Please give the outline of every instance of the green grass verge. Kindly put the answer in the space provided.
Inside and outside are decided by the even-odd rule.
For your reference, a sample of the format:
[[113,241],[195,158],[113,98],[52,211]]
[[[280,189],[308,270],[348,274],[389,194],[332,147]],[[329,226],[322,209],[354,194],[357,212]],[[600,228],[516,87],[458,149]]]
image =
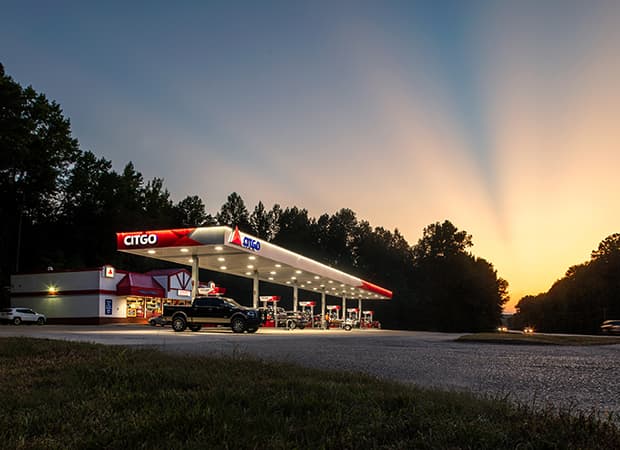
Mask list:
[[538,334],[504,333],[495,332],[491,333],[478,333],[462,336],[456,339],[456,341],[463,342],[479,342],[488,343],[511,344],[548,345],[563,345],[578,346],[601,345],[609,345],[620,344],[620,339],[614,337],[594,336],[564,336],[544,334]]
[[606,448],[620,441],[620,431],[611,421],[603,421],[591,414],[573,414],[548,410],[537,411],[502,400],[481,399],[467,394],[425,390],[379,380],[358,374],[312,370],[285,364],[267,363],[243,357],[225,358],[178,356],[151,350],[25,338],[0,338],[0,440],[2,448],[47,449],[144,448],[148,449],[205,448],[317,449],[400,448],[404,449],[471,448],[483,449],[510,448]]

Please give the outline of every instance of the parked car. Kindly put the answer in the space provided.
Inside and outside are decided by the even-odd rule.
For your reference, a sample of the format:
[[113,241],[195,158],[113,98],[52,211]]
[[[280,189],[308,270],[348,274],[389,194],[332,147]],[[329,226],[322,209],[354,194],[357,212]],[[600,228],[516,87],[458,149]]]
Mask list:
[[620,320],[607,320],[602,323],[601,327],[601,332],[607,334],[620,334]]
[[46,316],[42,314],[36,312],[29,308],[17,307],[19,308],[5,308],[0,311],[0,320],[4,322],[9,322],[19,326],[22,322],[35,323],[39,325],[42,325],[46,323]]
[[170,323],[165,320],[164,320],[163,316],[153,316],[148,320],[148,324],[152,326],[159,326],[163,327],[168,324]]

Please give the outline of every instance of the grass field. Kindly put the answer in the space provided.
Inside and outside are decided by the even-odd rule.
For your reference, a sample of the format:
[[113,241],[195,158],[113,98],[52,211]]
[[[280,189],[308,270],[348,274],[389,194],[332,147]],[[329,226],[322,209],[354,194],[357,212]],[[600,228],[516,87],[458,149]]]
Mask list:
[[620,443],[620,430],[610,421],[566,411],[536,410],[500,399],[482,399],[466,394],[418,389],[357,374],[312,370],[285,364],[266,363],[243,357],[225,358],[174,356],[151,350],[25,338],[0,338],[0,446],[4,449],[101,449],[176,449],[232,448],[289,449],[448,448],[505,449],[574,448],[603,449]]
[[491,333],[479,333],[461,336],[455,340],[461,342],[478,342],[487,343],[510,344],[550,345],[568,345],[577,346],[600,345],[616,345],[620,344],[620,338],[600,336],[580,336],[574,335],[568,336],[545,334],[538,334],[504,333],[495,332]]

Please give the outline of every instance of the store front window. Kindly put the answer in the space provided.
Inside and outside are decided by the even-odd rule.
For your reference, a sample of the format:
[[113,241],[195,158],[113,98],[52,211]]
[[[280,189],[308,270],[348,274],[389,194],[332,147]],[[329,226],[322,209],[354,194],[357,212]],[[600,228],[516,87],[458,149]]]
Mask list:
[[162,315],[163,311],[163,305],[190,305],[192,301],[186,300],[176,300],[165,298],[143,297],[130,296],[126,298],[127,305],[126,309],[127,313],[125,317],[135,319],[149,319],[149,318]]
[[127,314],[127,318],[145,318],[145,298],[141,297],[127,297],[127,309],[126,307]]

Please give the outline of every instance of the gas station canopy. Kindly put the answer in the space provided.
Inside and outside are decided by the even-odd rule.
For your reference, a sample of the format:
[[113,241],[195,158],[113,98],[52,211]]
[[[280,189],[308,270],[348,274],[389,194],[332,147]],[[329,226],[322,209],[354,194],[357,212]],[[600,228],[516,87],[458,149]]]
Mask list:
[[176,264],[192,266],[193,272],[200,268],[313,291],[322,292],[328,295],[352,299],[385,300],[392,298],[392,292],[386,289],[255,237],[228,227],[219,226],[178,229],[128,232],[117,232],[117,249],[120,251],[171,262]]

